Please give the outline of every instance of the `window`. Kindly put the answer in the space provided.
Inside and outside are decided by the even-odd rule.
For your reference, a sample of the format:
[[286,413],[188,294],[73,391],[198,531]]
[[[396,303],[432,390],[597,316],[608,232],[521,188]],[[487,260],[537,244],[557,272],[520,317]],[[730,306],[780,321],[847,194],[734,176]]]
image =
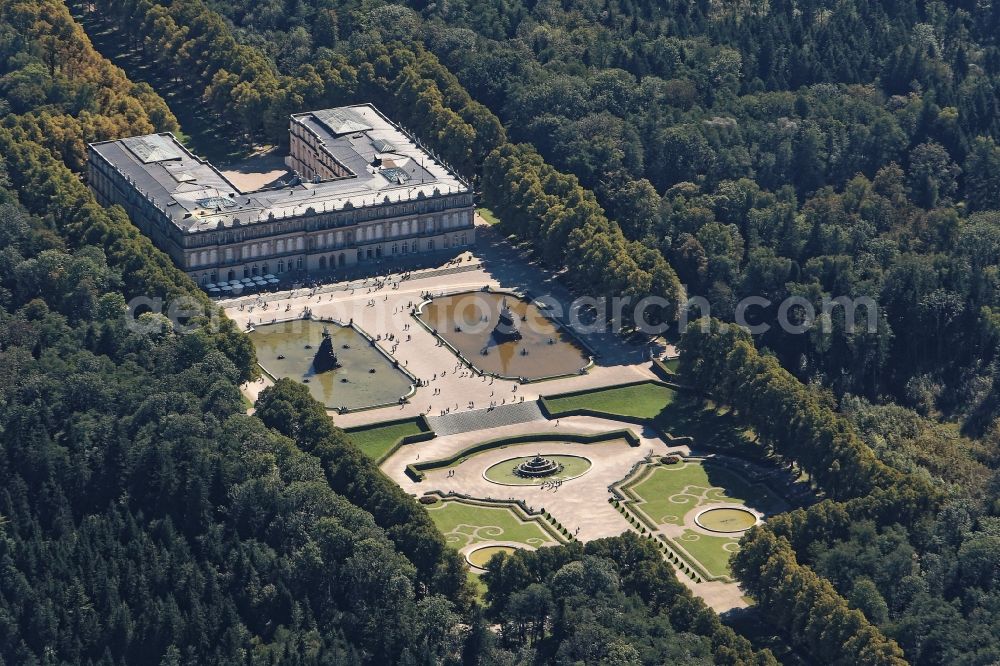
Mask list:
[[402,254],[404,254],[404,255],[408,253],[408,242],[404,241],[402,244]]
[[278,272],[280,273],[284,272],[284,261],[280,260],[278,264]]
[[434,250],[434,242],[433,240],[429,240],[427,244],[427,249],[430,251]]
[[302,270],[303,266],[303,260],[300,256],[296,261],[296,266],[298,270]]
[[250,269],[245,267],[243,272],[244,276],[244,278],[246,278],[250,277]]
[[319,260],[319,266],[320,270],[325,270],[327,266],[327,261],[325,256],[321,256]]
[[257,277],[259,274],[259,270],[258,266],[254,265],[252,268],[252,276]]

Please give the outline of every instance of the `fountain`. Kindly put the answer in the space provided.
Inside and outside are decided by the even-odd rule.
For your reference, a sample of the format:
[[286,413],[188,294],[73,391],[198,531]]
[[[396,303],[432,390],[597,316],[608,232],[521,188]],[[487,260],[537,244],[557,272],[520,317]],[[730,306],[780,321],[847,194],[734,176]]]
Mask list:
[[332,337],[328,328],[324,326],[322,334],[322,341],[316,354],[313,360],[313,367],[316,373],[323,373],[337,368],[341,365],[336,355],[333,350]]
[[550,476],[558,473],[563,470],[563,465],[552,460],[540,456],[540,454],[536,454],[536,456],[520,463],[515,466],[513,471],[514,475],[523,478],[541,478]]
[[506,298],[502,301],[501,309],[498,317],[498,321],[492,332],[494,339],[499,343],[521,340],[522,336],[517,327],[514,315],[510,308]]
[[438,339],[438,346],[446,344],[458,355],[465,359],[472,359],[479,371],[507,378],[525,377],[532,379],[577,373],[588,365],[588,359],[568,333],[564,333],[557,322],[549,318],[531,302],[508,294],[489,292],[461,292],[436,298],[422,309],[419,318]]
[[[306,385],[311,395],[330,409],[346,408],[350,410],[380,405],[397,404],[400,397],[409,392],[412,381],[406,373],[392,364],[395,359],[388,359],[381,351],[366,344],[367,339],[354,329],[331,322],[296,319],[283,322],[256,326],[250,337],[255,346],[260,363],[267,374],[275,379],[286,377]],[[330,335],[330,350],[326,350],[324,328]],[[368,371],[373,368],[377,369],[375,375]],[[304,349],[306,344],[311,345],[311,350]]]

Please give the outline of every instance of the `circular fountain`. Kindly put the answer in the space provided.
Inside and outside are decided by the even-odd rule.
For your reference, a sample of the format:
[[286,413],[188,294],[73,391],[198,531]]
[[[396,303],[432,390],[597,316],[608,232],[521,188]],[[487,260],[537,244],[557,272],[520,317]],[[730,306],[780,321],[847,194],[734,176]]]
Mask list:
[[578,477],[586,473],[593,464],[588,458],[578,455],[556,454],[544,456],[540,455],[515,457],[493,463],[483,471],[483,477],[488,481],[501,485],[540,485],[550,482],[564,482]]
[[743,532],[758,523],[760,519],[756,513],[742,506],[725,505],[711,507],[701,510],[694,518],[694,522],[703,529],[711,532],[726,533]]
[[513,472],[515,476],[522,478],[543,478],[557,474],[563,470],[563,465],[553,460],[541,457],[539,453],[534,457],[523,461],[514,466]]

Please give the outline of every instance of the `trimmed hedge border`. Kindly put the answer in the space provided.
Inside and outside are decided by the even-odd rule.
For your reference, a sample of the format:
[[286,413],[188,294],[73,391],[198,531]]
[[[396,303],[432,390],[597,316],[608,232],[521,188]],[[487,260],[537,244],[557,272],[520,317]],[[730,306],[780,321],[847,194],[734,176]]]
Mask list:
[[678,375],[668,367],[665,362],[657,358],[651,359],[651,370],[662,380],[666,382],[672,382]]
[[[655,534],[659,529],[643,511],[637,507],[642,501],[634,492],[632,488],[653,473],[656,468],[662,464],[644,460],[637,463],[625,478],[609,486],[612,496],[608,501],[629,520],[630,524],[640,525]],[[683,563],[704,580],[730,583],[737,582],[729,575],[714,576],[707,573],[693,556],[688,553],[683,547],[661,534],[656,534],[658,538],[664,541],[665,550],[674,553]],[[732,473],[729,465],[719,457],[685,456],[677,452],[669,452],[663,455],[676,455],[685,463],[692,462],[715,464]],[[781,498],[787,503],[782,493],[778,492],[770,485],[758,478],[746,481],[750,487],[759,486],[775,497]]]
[[572,533],[543,508],[534,510],[527,506],[524,501],[519,499],[513,500],[506,499],[478,498],[452,491],[445,493],[438,490],[425,492],[423,496],[435,497],[442,502],[452,501],[469,505],[496,508],[508,508],[512,510],[517,518],[525,522],[535,522],[559,544],[565,544],[576,540]]
[[397,451],[402,446],[431,440],[436,436],[425,416],[421,414],[416,417],[409,417],[361,425],[343,429],[348,436],[354,433],[364,432],[381,428],[413,423],[420,429],[420,433],[402,436],[382,455],[375,459],[376,464],[380,465]]
[[631,447],[638,447],[642,441],[629,429],[622,429],[603,433],[591,434],[569,433],[530,433],[486,441],[460,451],[448,458],[409,464],[405,467],[405,472],[414,482],[420,482],[424,480],[426,471],[450,466],[474,455],[487,450],[525,443],[547,441],[565,441],[583,444],[591,444],[620,439],[624,439]]
[[712,576],[685,550],[664,535],[657,533],[659,528],[646,516],[629,505],[634,504],[640,501],[629,488],[647,477],[656,465],[641,461],[635,466],[643,468],[637,474],[635,468],[623,480],[609,486],[612,496],[608,501],[628,520],[629,524],[642,534],[646,535],[656,540],[658,545],[666,554],[667,560],[696,583],[707,581],[736,582],[729,576]]
[[539,397],[538,402],[542,414],[549,420],[576,416],[585,416],[619,421],[653,429],[660,438],[672,445],[690,445],[694,443],[693,438],[688,436],[677,437],[659,427],[653,419],[619,414],[595,409],[583,408],[564,410],[552,410],[547,401],[598,393],[618,389],[650,384],[677,391],[685,391],[683,387],[670,382],[646,379],[626,383],[554,394]]

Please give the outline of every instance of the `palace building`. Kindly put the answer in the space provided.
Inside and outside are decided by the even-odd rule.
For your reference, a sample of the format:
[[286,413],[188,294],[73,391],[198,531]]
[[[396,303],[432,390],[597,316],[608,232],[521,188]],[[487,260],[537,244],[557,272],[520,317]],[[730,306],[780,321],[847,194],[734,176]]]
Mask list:
[[329,272],[363,263],[387,261],[408,255],[465,246],[474,243],[473,193],[469,183],[426,150],[417,139],[395,125],[370,104],[293,114],[290,119],[290,153],[284,160],[291,173],[274,186],[244,192],[214,166],[190,153],[170,132],[90,144],[88,182],[102,205],[121,204],[135,224],[201,285],[274,273],[280,277]]

